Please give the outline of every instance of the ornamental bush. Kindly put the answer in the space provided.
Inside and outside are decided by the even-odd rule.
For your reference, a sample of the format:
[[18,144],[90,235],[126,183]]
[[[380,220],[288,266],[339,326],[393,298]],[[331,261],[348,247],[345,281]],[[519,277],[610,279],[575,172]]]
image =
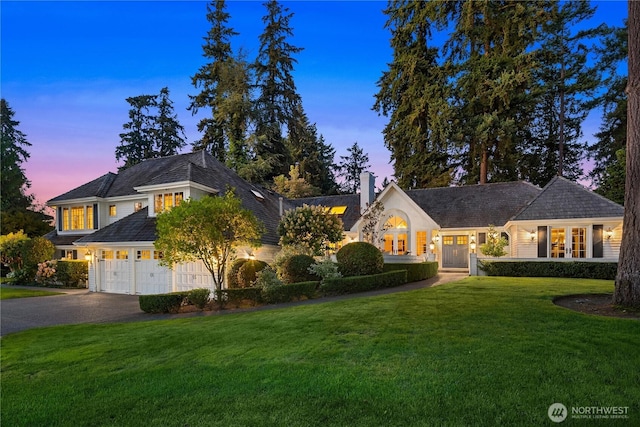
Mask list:
[[327,248],[327,243],[336,243],[342,241],[344,234],[344,227],[341,219],[337,216],[329,213],[326,207],[320,206],[312,206],[304,205],[295,209],[285,212],[278,226],[277,230],[280,237],[280,244],[283,246],[298,244],[303,245],[309,249],[312,255],[318,256],[323,254]]
[[340,273],[346,277],[378,274],[383,272],[384,260],[383,256],[380,250],[372,244],[365,242],[353,242],[344,246],[336,253],[336,257]]
[[310,281],[316,281],[320,280],[319,277],[313,274],[309,271],[309,267],[315,263],[314,258],[308,255],[301,254],[297,255],[294,255],[284,260],[280,267],[278,274],[279,278],[284,282],[288,284]]
[[36,237],[26,241],[22,247],[21,254],[25,276],[28,282],[35,280],[38,269],[38,265],[48,260],[52,259],[55,253],[55,247],[51,241],[43,237]]
[[56,281],[65,287],[75,287],[82,288],[86,287],[88,276],[88,262],[83,260],[58,260],[56,266]]
[[254,286],[257,277],[256,274],[261,271],[268,266],[266,262],[259,260],[249,260],[241,265],[238,271],[237,278],[239,288],[245,288]]
[[210,290],[206,288],[196,288],[188,292],[187,299],[187,303],[194,305],[198,308],[203,310],[209,301],[210,294]]
[[384,272],[399,270],[407,270],[407,279],[409,283],[428,279],[437,275],[438,271],[438,263],[431,261],[432,262],[414,263],[384,263]]
[[139,295],[139,301],[140,309],[145,312],[150,313],[177,313],[184,301],[187,297],[187,293],[183,292],[176,292],[176,293],[152,295]]
[[245,258],[238,258],[233,261],[227,272],[226,282],[227,288],[234,289],[240,288],[238,281],[238,272],[242,265],[246,263],[249,260]]
[[329,279],[341,278],[342,276],[338,268],[338,265],[329,258],[326,258],[318,262],[317,262],[309,267],[309,272],[321,278],[322,281]]
[[398,270],[367,276],[358,276],[324,280],[319,289],[322,295],[327,296],[347,294],[371,291],[373,290],[400,286],[407,283],[407,274],[406,270]]

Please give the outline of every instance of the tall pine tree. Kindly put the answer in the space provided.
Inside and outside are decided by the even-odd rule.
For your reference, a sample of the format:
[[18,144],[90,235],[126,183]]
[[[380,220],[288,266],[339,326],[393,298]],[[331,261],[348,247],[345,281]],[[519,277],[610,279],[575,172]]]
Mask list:
[[[236,96],[234,90],[236,86],[230,84],[235,81],[231,77],[236,70],[237,62],[233,58],[230,39],[238,33],[228,26],[229,15],[226,11],[225,0],[213,0],[207,7],[207,20],[211,25],[206,37],[204,36],[203,55],[209,62],[200,67],[196,73],[191,79],[194,87],[201,90],[199,94],[190,97],[191,101],[189,108],[195,116],[201,107],[211,109],[211,115],[200,120],[197,125],[198,131],[203,134],[201,139],[196,141],[192,144],[194,150],[205,149],[222,162],[226,161],[226,155],[231,139],[235,137],[228,135],[227,122],[234,119],[224,106],[228,98]],[[243,72],[237,76],[247,76]]]
[[370,167],[368,155],[364,153],[364,152],[357,142],[354,142],[352,146],[347,149],[349,154],[346,156],[340,156],[341,162],[337,165],[338,175],[343,178],[341,189],[345,194],[355,194],[360,188],[360,175]]
[[257,181],[268,182],[275,176],[288,173],[291,161],[282,130],[296,121],[296,114],[301,101],[294,82],[292,73],[296,62],[294,56],[303,49],[291,45],[288,40],[294,35],[289,22],[293,14],[275,0],[270,0],[264,4],[268,12],[263,18],[265,29],[259,38],[260,42],[259,52],[253,67],[255,73],[257,96],[254,102],[255,133],[253,139],[253,150],[255,158],[255,164],[260,170],[260,175],[252,178]]
[[373,109],[390,118],[383,132],[386,147],[391,151],[391,159],[398,185],[405,189],[446,186],[452,181],[454,168],[450,154],[450,124],[452,110],[449,103],[450,87],[447,80],[446,67],[438,64],[438,48],[428,46],[433,20],[429,15],[433,8],[426,2],[403,1],[391,1],[384,13],[389,17],[386,26],[392,33],[393,60],[378,82],[379,89]]

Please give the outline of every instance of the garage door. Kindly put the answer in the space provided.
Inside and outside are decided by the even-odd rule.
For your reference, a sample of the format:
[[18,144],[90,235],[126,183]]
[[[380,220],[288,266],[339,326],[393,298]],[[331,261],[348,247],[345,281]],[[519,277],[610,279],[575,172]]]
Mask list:
[[214,289],[211,275],[202,262],[198,261],[199,262],[193,262],[180,264],[175,267],[176,273],[176,291],[186,291],[197,288],[205,288]]
[[116,293],[130,293],[130,264],[129,255],[127,250],[115,250],[102,250],[98,265],[99,263],[100,290],[105,292]]
[[157,252],[150,250],[137,250],[135,264],[136,286],[136,293],[145,295],[154,294],[160,294],[172,292],[171,285],[171,270],[160,265]]

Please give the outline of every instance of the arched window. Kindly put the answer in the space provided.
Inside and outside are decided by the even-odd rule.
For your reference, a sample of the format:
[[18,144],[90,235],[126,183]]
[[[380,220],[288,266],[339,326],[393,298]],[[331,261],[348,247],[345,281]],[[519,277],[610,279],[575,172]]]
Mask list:
[[394,217],[389,218],[385,224],[385,228],[389,230],[390,229],[405,229],[407,228],[407,224],[405,220],[400,217],[396,216],[392,216]]
[[408,226],[406,220],[399,216],[392,216],[385,222],[384,229],[384,250],[387,254],[394,255],[403,255],[407,253],[408,249]]

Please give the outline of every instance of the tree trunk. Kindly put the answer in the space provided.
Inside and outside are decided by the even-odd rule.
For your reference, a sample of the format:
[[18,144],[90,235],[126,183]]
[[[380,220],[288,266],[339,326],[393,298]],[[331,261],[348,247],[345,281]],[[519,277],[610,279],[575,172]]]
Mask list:
[[628,85],[626,90],[628,98],[627,123],[625,201],[623,231],[618,268],[613,299],[614,304],[630,307],[640,307],[640,1],[628,0],[628,13]]

